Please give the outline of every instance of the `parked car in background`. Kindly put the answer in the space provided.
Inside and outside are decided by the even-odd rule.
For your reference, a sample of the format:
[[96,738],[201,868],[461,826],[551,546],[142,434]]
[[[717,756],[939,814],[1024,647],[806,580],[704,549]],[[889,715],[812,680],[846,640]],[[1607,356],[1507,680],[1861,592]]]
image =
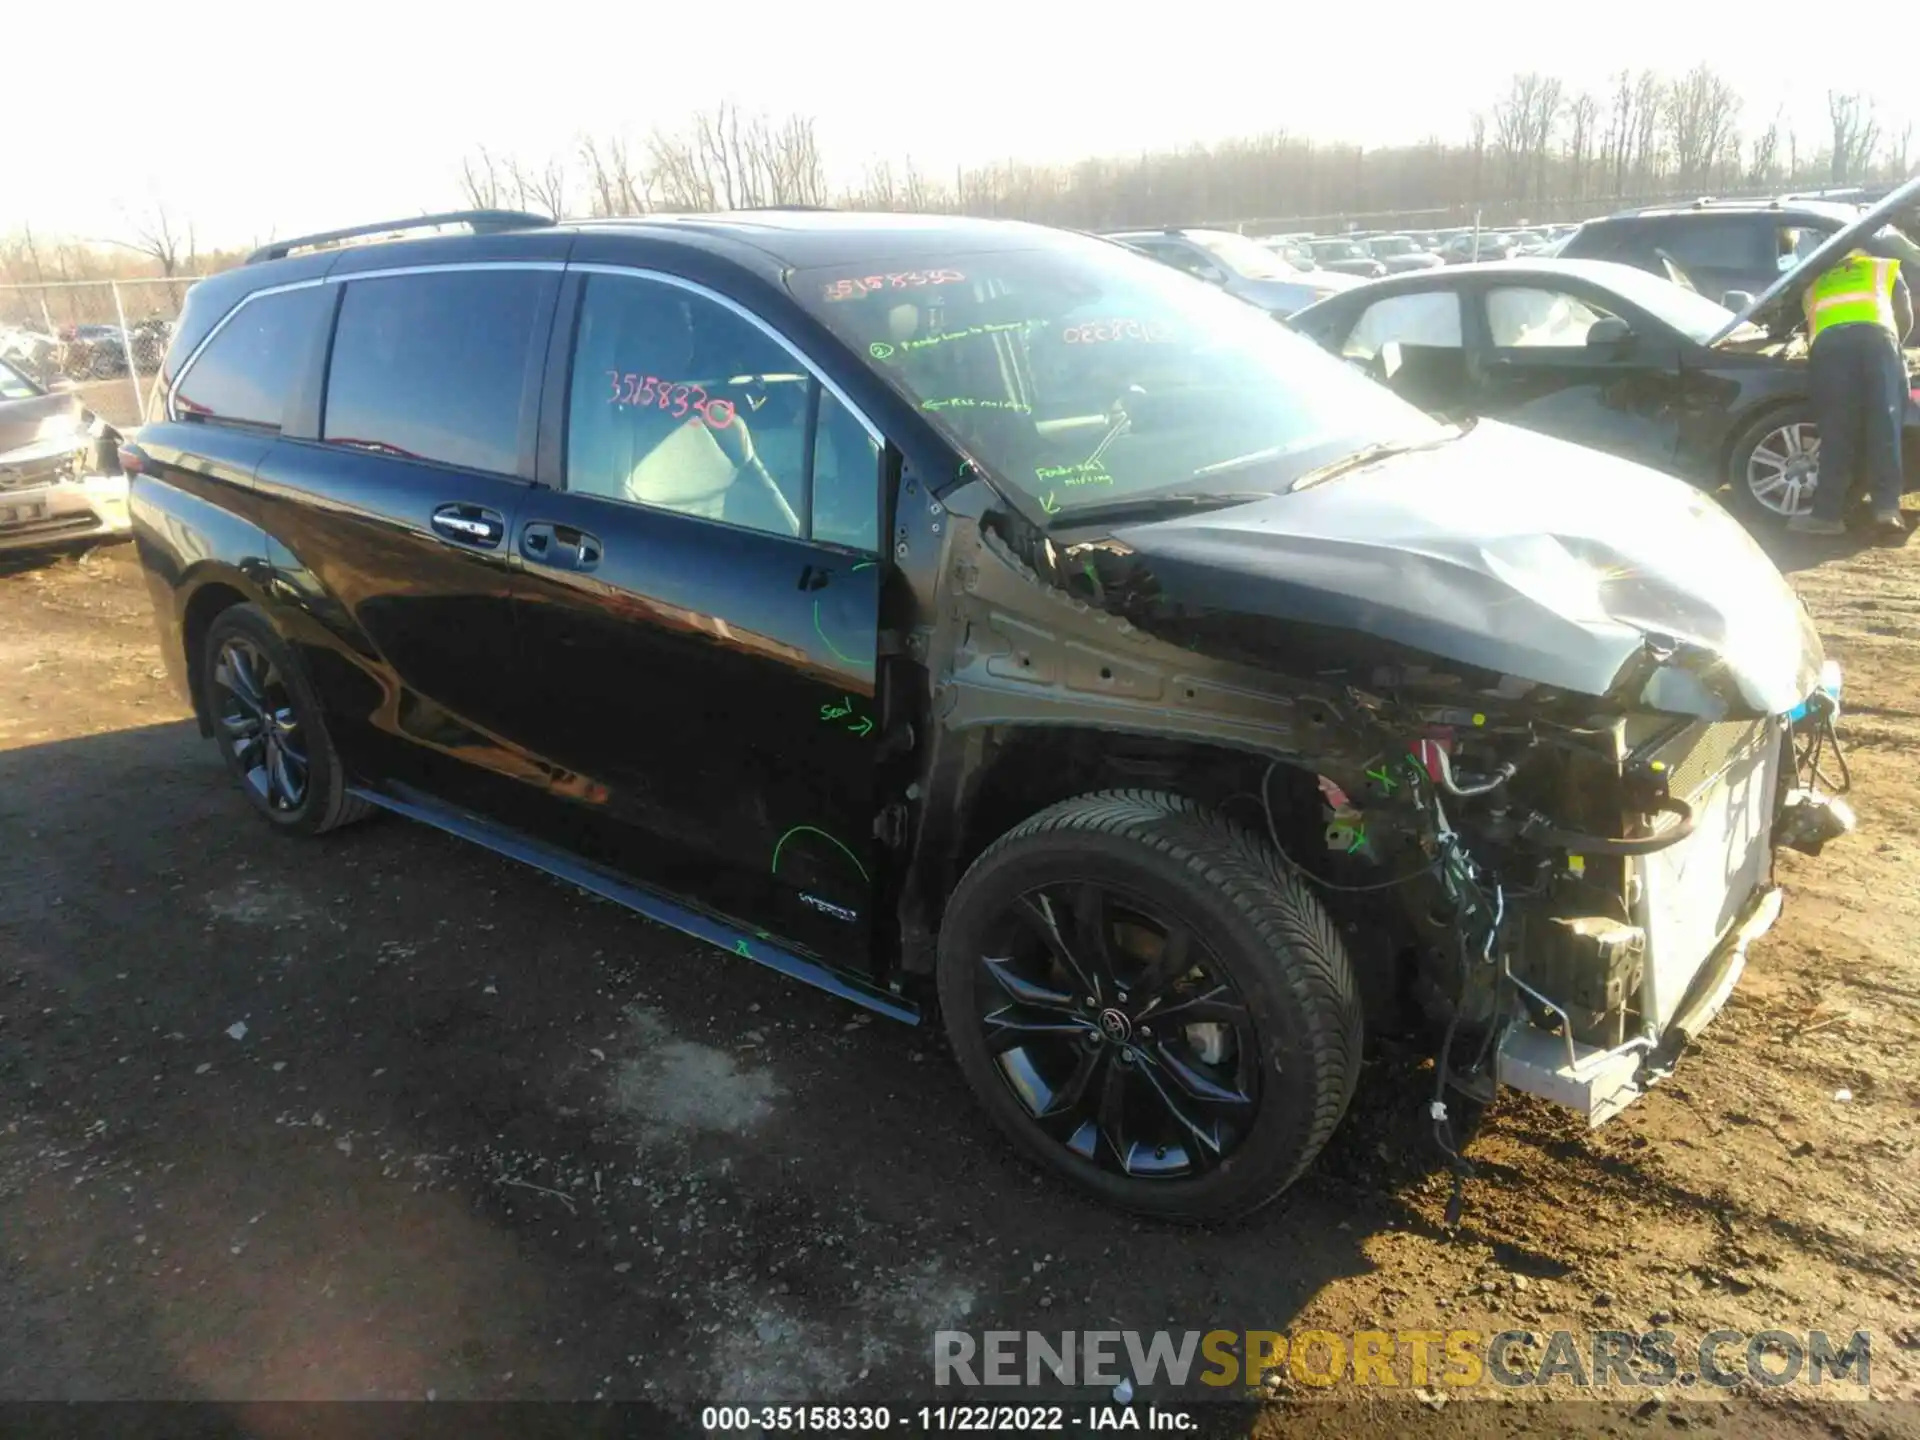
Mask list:
[[126,537],[130,529],[126,479],[118,461],[119,434],[85,407],[75,395],[52,393],[8,361],[0,361],[0,553],[75,541]]
[[[1641,269],[1612,262],[1534,258],[1379,280],[1294,316],[1293,325],[1330,350],[1364,367],[1405,398],[1431,412],[1455,418],[1490,417],[1535,429],[1683,476],[1711,491],[1727,484],[1732,505],[1755,523],[1778,523],[1809,510],[1819,481],[1817,439],[1797,295],[1813,277],[1807,256],[1744,316]],[[1909,484],[1920,477],[1920,392],[1907,401],[1905,427]],[[1920,354],[1909,351],[1910,389],[1920,391]],[[1845,233],[1865,236],[1886,223],[1882,214]],[[1920,196],[1920,180],[1905,189]]]
[[[250,808],[280,833],[315,836],[381,807],[491,848],[741,956],[905,1022],[937,1019],[979,1103],[1026,1157],[1099,1199],[1158,1217],[1213,1221],[1250,1212],[1293,1183],[1329,1139],[1359,1082],[1366,1029],[1401,1010],[1434,1028],[1434,1072],[1382,1066],[1422,1115],[1450,1085],[1484,1096],[1499,1082],[1555,1097],[1597,1124],[1655,1083],[1726,999],[1748,940],[1777,914],[1773,850],[1808,839],[1792,741],[1825,659],[1791,587],[1731,520],[1667,478],[1523,430],[1444,427],[1247,306],[1115,245],[1048,227],[948,216],[746,211],[570,224],[481,212],[472,235],[339,246],[406,221],[278,243],[191,290],[151,416],[128,447],[138,539],[167,663]],[[720,964],[677,970],[724,1008],[730,979]]]
[[1108,232],[1104,237],[1197,277],[1282,318],[1357,282],[1348,276],[1320,271],[1302,272],[1265,244],[1234,232],[1194,228]]
[[[1855,223],[1863,211],[1857,205],[1827,201],[1700,201],[1685,205],[1648,207],[1586,222],[1559,250],[1560,257],[1614,261],[1683,280],[1701,293],[1739,308],[1747,298],[1759,294],[1836,232]],[[1908,277],[1920,277],[1920,246],[1893,222],[1862,238],[1862,249],[1900,261]]]
[[1374,278],[1388,273],[1388,267],[1371,253],[1362,241],[1348,238],[1321,238],[1310,240],[1309,245],[1317,267],[1323,270],[1364,278]]
[[1385,267],[1387,273],[1392,274],[1441,267],[1444,263],[1442,258],[1420,244],[1410,235],[1392,234],[1368,238],[1363,244],[1366,252]]
[[1455,235],[1444,242],[1437,252],[1445,264],[1454,265],[1510,259],[1517,253],[1517,246],[1510,236],[1498,231],[1473,231],[1469,230]]

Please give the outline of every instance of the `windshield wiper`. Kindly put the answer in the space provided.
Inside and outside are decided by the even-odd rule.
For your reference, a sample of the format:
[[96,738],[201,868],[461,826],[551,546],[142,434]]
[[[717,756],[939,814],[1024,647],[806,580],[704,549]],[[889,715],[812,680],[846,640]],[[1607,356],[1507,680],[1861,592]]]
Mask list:
[[1271,491],[1241,491],[1226,493],[1182,492],[1144,495],[1113,500],[1105,503],[1066,508],[1053,515],[1053,528],[1071,528],[1120,520],[1143,521],[1202,512],[1274,497]]
[[1433,439],[1414,442],[1382,442],[1370,445],[1300,476],[1288,489],[1288,493],[1299,492],[1389,457],[1433,448],[1460,438],[1465,431],[1457,426],[1452,433]]

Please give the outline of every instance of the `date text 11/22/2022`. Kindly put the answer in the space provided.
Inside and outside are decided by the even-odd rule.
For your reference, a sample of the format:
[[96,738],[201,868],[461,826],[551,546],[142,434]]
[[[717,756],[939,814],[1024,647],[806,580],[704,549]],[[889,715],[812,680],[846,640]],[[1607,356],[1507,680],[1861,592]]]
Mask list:
[[1127,1431],[1187,1432],[1198,1428],[1196,1417],[1186,1409],[1116,1404],[1084,1406],[959,1404],[896,1410],[888,1406],[847,1405],[809,1406],[708,1406],[701,1411],[701,1426],[708,1434],[735,1431],[836,1433],[846,1435],[892,1433],[927,1435],[942,1433],[1004,1434]]

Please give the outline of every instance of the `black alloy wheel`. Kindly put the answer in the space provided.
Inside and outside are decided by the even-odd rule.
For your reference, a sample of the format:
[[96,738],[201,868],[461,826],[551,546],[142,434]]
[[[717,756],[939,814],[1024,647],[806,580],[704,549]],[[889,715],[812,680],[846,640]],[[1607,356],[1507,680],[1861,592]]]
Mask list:
[[1247,1007],[1224,968],[1192,931],[1136,894],[1088,880],[1025,890],[1004,910],[978,963],[988,983],[976,987],[976,1020],[1002,1079],[1038,1128],[1084,1160],[1123,1177],[1192,1176],[1216,1168],[1245,1139],[1259,1099],[1258,1044]]
[[259,806],[285,814],[297,812],[306,804],[312,779],[306,739],[291,695],[276,665],[251,638],[235,633],[220,644],[210,676],[215,718],[228,755]]
[[264,612],[247,603],[221,611],[211,622],[200,649],[200,707],[229,766],[255,810],[277,827],[303,834],[319,834],[365,816],[371,808],[368,802],[351,794],[315,694],[297,661]]
[[1013,1144],[1033,1161],[1107,1203],[1172,1221],[1211,1222],[1245,1215],[1285,1190],[1317,1155],[1345,1111],[1358,1076],[1363,1024],[1357,986],[1339,937],[1319,902],[1260,837],[1188,798],[1161,792],[1111,790],[1058,803],[1013,827],[975,860],[952,893],[940,931],[937,978],[943,1026],[972,1092]]

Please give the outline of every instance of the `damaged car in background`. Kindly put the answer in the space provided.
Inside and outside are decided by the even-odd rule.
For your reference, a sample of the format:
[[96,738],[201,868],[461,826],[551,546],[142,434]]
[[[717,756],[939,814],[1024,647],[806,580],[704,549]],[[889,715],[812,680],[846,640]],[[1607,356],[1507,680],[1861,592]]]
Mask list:
[[48,392],[11,363],[0,360],[0,553],[73,541],[121,537],[129,534],[128,487],[117,458],[120,435],[72,395]]
[[[1821,238],[1759,296],[1742,295],[1739,313],[1635,266],[1607,260],[1536,258],[1390,278],[1331,297],[1294,315],[1289,324],[1432,414],[1496,419],[1595,447],[1684,477],[1713,491],[1725,484],[1729,505],[1756,527],[1772,527],[1811,511],[1822,474],[1801,297],[1814,278],[1852,248],[1887,233],[1891,219],[1920,199],[1920,181],[1913,181],[1842,229]],[[1920,336],[1909,336],[1902,430],[1907,487],[1920,484]]]
[[[1368,1032],[1425,1035],[1436,1063],[1409,1097],[1457,1166],[1456,1104],[1513,1085],[1601,1122],[1656,1084],[1723,1003],[1776,909],[1775,850],[1817,850],[1851,828],[1834,727],[1841,687],[1803,606],[1744,530],[1696,489],[1646,468],[1496,422],[1442,425],[1253,307],[1108,241],[1007,221],[789,211],[571,224],[483,212],[472,235],[326,248],[392,223],[277,245],[192,291],[148,422],[128,449],[137,535],[171,669],[255,810],[279,830],[317,835],[380,806],[486,845],[760,963],[910,1023],[937,1014],[973,1092],[1022,1153],[1097,1197],[1146,1214],[1202,1222],[1248,1213],[1289,1186],[1324,1147],[1354,1095]],[[388,377],[394,307],[404,307],[407,365],[463,379],[417,395]],[[489,446],[453,451],[452,403]]]

